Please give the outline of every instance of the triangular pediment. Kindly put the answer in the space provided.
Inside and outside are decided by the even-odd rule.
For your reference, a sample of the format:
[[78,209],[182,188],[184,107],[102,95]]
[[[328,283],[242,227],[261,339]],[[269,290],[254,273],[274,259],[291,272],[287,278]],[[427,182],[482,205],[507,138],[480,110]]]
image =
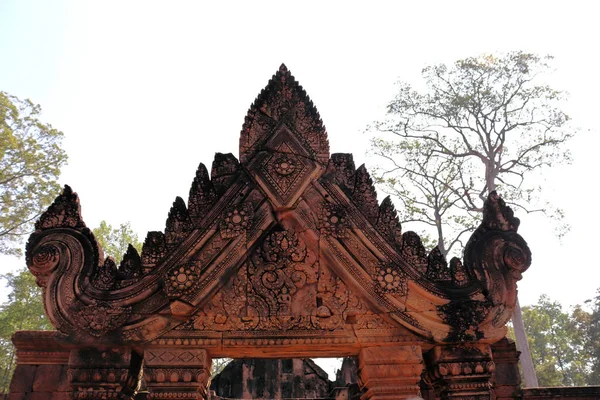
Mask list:
[[105,256],[81,218],[78,197],[67,187],[38,222],[28,244],[28,266],[44,287],[48,316],[60,333],[73,342],[113,344],[182,341],[215,347],[215,354],[224,354],[227,346],[245,346],[243,355],[256,356],[252,346],[259,345],[264,355],[273,342],[286,347],[290,342],[328,346],[331,355],[354,354],[362,346],[388,342],[434,342],[500,339],[516,298],[515,281],[531,262],[528,247],[516,232],[518,221],[495,193],[485,205],[484,221],[470,240],[465,252],[465,266],[457,257],[448,263],[437,248],[427,253],[415,232],[403,232],[390,198],[379,203],[373,183],[365,166],[355,167],[351,154],[329,154],[327,135],[315,106],[283,64],[249,109],[240,137],[240,162],[233,154],[216,154],[209,177],[208,169],[200,163],[186,202],[178,196],[170,210],[164,232],[149,232],[140,255],[131,246],[120,265]]

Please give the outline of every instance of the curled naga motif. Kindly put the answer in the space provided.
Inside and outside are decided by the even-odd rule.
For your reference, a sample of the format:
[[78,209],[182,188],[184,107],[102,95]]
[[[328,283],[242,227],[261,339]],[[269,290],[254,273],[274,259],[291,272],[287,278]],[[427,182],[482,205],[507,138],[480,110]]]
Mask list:
[[46,287],[48,276],[55,270],[59,263],[60,257],[58,248],[52,245],[43,245],[36,250],[32,256],[29,265],[30,270],[35,277],[36,275],[36,283],[41,287]]
[[[485,339],[500,339],[505,334],[505,325],[511,317],[516,301],[516,283],[531,263],[531,253],[525,241],[516,231],[519,224],[512,211],[494,191],[485,203],[483,221],[471,237],[465,248],[463,264],[457,259],[451,260],[450,271],[455,292],[462,294],[463,299],[456,299],[445,305],[438,307],[438,315],[450,326],[451,330],[446,340],[451,341],[467,341]],[[477,323],[477,329],[469,321]]]
[[[52,324],[65,339],[73,343],[100,343],[121,345],[125,340],[120,333],[122,327],[127,324],[133,307],[159,291],[161,287],[156,281],[146,282],[132,277],[141,273],[138,254],[129,250],[128,263],[120,273],[113,259],[109,256],[105,260],[93,234],[85,225],[81,217],[78,196],[67,187],[44,214],[36,226],[36,231],[30,236],[26,249],[28,269],[37,277],[37,282],[43,289],[44,307],[49,320]],[[130,279],[126,286],[120,284],[124,279]]]

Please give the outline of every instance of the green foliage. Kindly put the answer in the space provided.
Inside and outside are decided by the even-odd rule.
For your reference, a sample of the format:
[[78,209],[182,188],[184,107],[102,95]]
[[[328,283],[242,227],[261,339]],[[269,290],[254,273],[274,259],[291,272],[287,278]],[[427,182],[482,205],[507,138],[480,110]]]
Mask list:
[[215,358],[212,360],[211,373],[211,378],[213,378],[222,371],[233,359],[229,358]]
[[571,386],[594,385],[600,384],[598,373],[593,369],[598,365],[600,352],[598,348],[598,343],[594,343],[593,337],[597,332],[597,326],[592,325],[592,319],[599,314],[600,310],[597,304],[589,311],[578,305],[572,308],[571,313],[564,312],[559,302],[550,300],[546,295],[542,295],[536,305],[523,307],[522,311],[530,348],[540,386]]
[[38,118],[41,112],[40,106],[34,104],[29,100],[21,100],[4,92],[0,92],[0,254],[8,254],[19,255],[21,252],[19,248],[23,235],[30,233],[34,221],[53,200],[60,191],[57,180],[60,174],[60,168],[66,163],[67,157],[61,146],[63,133],[42,122]]
[[[375,172],[384,186],[401,200],[405,208],[403,217],[405,221],[417,221],[436,227],[439,243],[451,249],[455,238],[466,230],[474,229],[473,213],[481,212],[484,200],[491,191],[498,190],[506,202],[525,212],[545,212],[551,217],[561,220],[562,212],[558,210],[549,211],[549,206],[536,197],[540,190],[526,178],[533,172],[561,162],[570,162],[570,156],[563,146],[574,134],[568,126],[569,117],[558,108],[563,97],[562,93],[540,82],[542,74],[549,71],[551,58],[520,52],[513,52],[500,56],[486,55],[457,61],[453,66],[439,65],[427,67],[422,72],[426,89],[419,91],[405,83],[400,83],[398,94],[388,106],[388,119],[374,124],[373,129],[387,136],[372,141],[374,153],[383,158],[383,165]],[[565,233],[565,228],[561,226],[558,233]],[[446,224],[446,234],[441,227]]]
[[116,228],[114,228],[105,221],[101,221],[100,226],[97,228],[93,229],[93,234],[105,253],[105,257],[109,255],[112,256],[117,264],[121,262],[123,255],[126,253],[129,243],[141,254],[142,244],[138,239],[138,237],[131,227],[129,222],[123,223]]
[[[591,308],[590,316],[586,331],[587,333],[586,337],[588,341],[587,350],[589,352],[591,359],[591,373],[588,379],[588,384],[593,385],[600,385],[600,289],[598,289],[594,298],[586,302]],[[586,326],[586,322],[585,322],[580,326]]]
[[15,365],[15,350],[10,339],[14,332],[20,330],[49,330],[53,328],[45,316],[41,293],[41,289],[36,285],[34,276],[25,268],[15,273],[9,273],[0,277],[4,280],[9,291],[8,300],[0,306],[0,393],[6,393]]

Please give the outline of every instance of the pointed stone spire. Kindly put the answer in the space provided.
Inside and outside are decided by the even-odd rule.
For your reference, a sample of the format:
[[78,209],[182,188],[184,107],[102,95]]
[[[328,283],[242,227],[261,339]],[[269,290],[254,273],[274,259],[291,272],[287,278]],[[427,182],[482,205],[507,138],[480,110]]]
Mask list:
[[342,189],[349,197],[352,193],[354,188],[354,179],[356,171],[352,153],[333,153],[328,163],[325,175],[328,179],[330,179]]
[[142,248],[141,260],[144,274],[152,269],[166,256],[167,250],[165,239],[165,235],[159,231],[148,232]]
[[379,208],[377,200],[377,195],[371,178],[364,164],[362,164],[357,170],[355,176],[355,184],[352,196],[353,201],[366,218],[374,225],[376,225],[377,219],[379,212]]
[[428,263],[426,275],[429,280],[434,281],[448,281],[451,279],[450,275],[450,271],[446,260],[438,246],[437,246],[428,254]]
[[86,226],[82,219],[79,199],[77,193],[73,192],[71,188],[66,184],[62,193],[57,197],[49,208],[42,215],[35,225],[36,232],[37,231],[53,228],[62,228],[60,227],[78,229],[85,228]]
[[389,195],[382,202],[379,208],[379,213],[376,227],[379,232],[388,242],[394,246],[399,247],[401,246],[402,238],[402,228],[394,206]]
[[165,240],[168,248],[172,248],[184,240],[188,236],[192,229],[192,226],[188,211],[184,201],[181,197],[177,196],[171,208],[166,222],[165,235]]
[[325,166],[329,158],[329,145],[325,128],[317,110],[303,88],[299,85],[286,66],[282,64],[279,69],[253,103],[249,110],[244,123],[240,138],[240,162],[245,165],[261,150],[276,128],[284,124],[292,131],[314,159]]
[[511,231],[516,232],[520,223],[519,219],[514,217],[514,213],[510,207],[506,205],[502,198],[493,190],[488,197],[484,204],[482,227],[483,226],[490,230]]
[[205,165],[201,163],[196,171],[196,175],[190,189],[188,200],[188,208],[190,217],[193,223],[197,224],[217,200],[217,196]]
[[414,232],[408,231],[402,235],[402,244],[401,253],[407,262],[415,268],[417,272],[425,274],[427,270],[428,262],[426,251],[422,243],[420,236]]
[[129,244],[126,252],[119,266],[118,270],[120,279],[132,279],[137,278],[141,275],[142,271],[142,265],[140,256],[136,248]]
[[233,154],[229,153],[224,154],[222,153],[216,153],[212,165],[211,176],[211,180],[217,195],[219,197],[226,191],[236,178],[236,174],[239,169],[239,162]]

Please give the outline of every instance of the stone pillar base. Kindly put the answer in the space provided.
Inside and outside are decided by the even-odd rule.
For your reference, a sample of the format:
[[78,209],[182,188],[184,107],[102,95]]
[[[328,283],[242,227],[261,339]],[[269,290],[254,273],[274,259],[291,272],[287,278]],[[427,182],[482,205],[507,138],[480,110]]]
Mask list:
[[414,398],[419,396],[419,382],[424,368],[421,350],[420,346],[392,346],[388,347],[375,347],[365,348],[361,350],[358,357],[359,365],[358,373],[360,386],[366,392],[361,396],[361,400],[393,400]]

